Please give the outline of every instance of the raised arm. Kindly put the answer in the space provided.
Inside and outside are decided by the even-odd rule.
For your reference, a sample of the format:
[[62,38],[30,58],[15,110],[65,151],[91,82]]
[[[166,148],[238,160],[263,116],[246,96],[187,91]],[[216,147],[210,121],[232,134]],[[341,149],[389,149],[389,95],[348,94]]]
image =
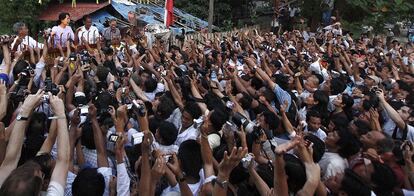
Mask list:
[[7,109],[8,99],[7,92],[6,81],[0,80],[0,121],[5,117],[7,113]]
[[175,85],[174,85],[172,80],[170,78],[166,78],[165,80],[167,83],[170,90],[172,96],[175,102],[181,110],[184,108],[184,104],[182,99],[179,93],[175,87]]
[[255,168],[256,164],[253,158],[252,158],[248,167],[248,171],[253,180],[254,183],[260,194],[261,195],[270,195],[271,190],[270,189],[268,185],[265,182],[259,175],[256,171]]
[[28,119],[32,113],[34,108],[39,104],[42,98],[44,93],[40,90],[35,94],[29,95],[25,100],[21,108],[21,110],[18,116],[20,119],[17,120],[12,131],[6,151],[5,157],[0,167],[0,187],[4,181],[15,168],[16,168],[21,155],[21,151],[23,143],[25,131],[28,125]]
[[103,135],[101,129],[97,120],[97,111],[96,107],[92,104],[90,104],[89,107],[89,117],[91,121],[92,125],[94,139],[95,147],[96,145],[97,157],[97,162],[98,168],[105,167],[109,167],[108,159],[107,156],[106,152],[104,136]]
[[[191,91],[193,96],[198,99],[203,99],[203,98],[199,92],[197,88],[194,80],[190,78],[191,87]],[[203,114],[205,114],[205,113],[208,109],[207,110],[207,106],[206,104],[201,102],[197,102],[197,103],[201,109]]]
[[7,44],[3,44],[2,46],[4,62],[5,62],[5,69],[1,70],[1,73],[9,74],[11,69],[12,64],[11,59],[11,54],[9,50],[9,48]]
[[384,94],[382,91],[383,90],[380,90],[376,92],[376,93],[380,101],[380,105],[385,109],[391,119],[394,121],[398,128],[399,128],[404,131],[406,124],[399,114],[398,113],[385,99]]
[[288,106],[288,102],[286,100],[280,107],[280,113],[282,118],[282,122],[286,131],[291,135],[288,137],[292,138],[292,133],[295,132],[294,129],[293,125],[291,123],[288,118],[286,114],[286,110]]
[[129,83],[132,88],[134,92],[139,98],[140,99],[145,102],[150,100],[149,99],[146,95],[145,95],[143,90],[138,86],[132,78],[130,78]]
[[255,69],[256,71],[259,75],[267,84],[271,89],[274,89],[276,87],[276,83],[274,83],[271,79],[266,73],[265,71],[264,71],[259,67],[255,64],[253,60],[249,58],[246,58],[244,59],[247,65],[251,68]]
[[57,134],[57,120],[52,120],[51,123],[49,130],[48,136],[47,137],[43,143],[42,146],[38,152],[38,154],[48,153],[48,155],[51,151],[56,140]]
[[54,114],[57,119],[57,145],[58,153],[55,167],[54,167],[51,178],[51,182],[56,182],[62,186],[63,189],[66,185],[66,180],[69,168],[70,160],[70,147],[68,130],[66,117],[65,114],[65,109],[63,101],[56,96],[54,96],[49,92],[49,98],[51,107]]
[[7,145],[7,143],[5,135],[5,127],[4,123],[0,122],[0,165],[1,165],[4,159],[6,151]]
[[241,148],[233,148],[230,155],[229,155],[226,150],[224,153],[224,157],[220,164],[219,165],[219,169],[217,178],[213,190],[213,196],[225,196],[227,192],[227,186],[224,185],[225,182],[229,183],[228,182],[230,175],[231,171],[238,165],[242,158],[246,155],[247,151],[246,147],[245,149]]
[[[204,121],[201,127],[201,135],[200,140],[201,152],[203,163],[204,174],[205,178],[207,178],[211,176],[214,176],[213,155],[208,140],[208,133],[210,132],[211,126],[211,122],[209,121]],[[212,183],[208,183],[204,185],[204,189],[208,194],[212,192],[213,188],[213,187]]]
[[139,188],[140,191],[143,196],[150,196],[150,190],[151,174],[150,159],[149,161],[151,147],[153,140],[152,134],[148,131],[144,131],[144,136],[143,141],[141,146],[142,150],[141,161],[141,177],[140,181]]
[[130,179],[127,172],[126,166],[124,162],[124,156],[125,154],[124,145],[127,140],[127,135],[122,133],[118,133],[119,138],[118,139],[116,143],[116,148],[115,152],[116,158],[117,167],[116,165],[117,171],[117,195],[120,196],[125,196],[129,195],[130,191]]

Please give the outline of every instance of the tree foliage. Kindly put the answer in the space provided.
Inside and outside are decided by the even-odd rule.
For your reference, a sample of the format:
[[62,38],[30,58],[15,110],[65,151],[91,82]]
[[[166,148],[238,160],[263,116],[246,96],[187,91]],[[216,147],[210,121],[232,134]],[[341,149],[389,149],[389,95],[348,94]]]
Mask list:
[[[237,20],[244,17],[249,17],[249,11],[250,5],[249,7],[251,1],[247,0],[215,0],[214,5],[214,25],[221,26],[226,26],[226,24],[237,24]],[[174,0],[175,5],[174,6],[192,14],[202,19],[206,20],[208,19],[209,5],[209,0]]]
[[39,24],[37,17],[41,10],[43,10],[45,7],[51,0],[42,0],[42,4],[38,4],[38,0],[3,0],[0,7],[0,21],[1,27],[0,31],[3,33],[10,33],[11,27],[15,22],[22,21],[26,23],[33,29]]
[[385,24],[395,24],[396,22],[408,20],[413,20],[414,1],[410,0],[348,0],[345,2],[349,5],[347,9],[354,10],[358,10],[362,11],[362,18],[357,18],[353,17],[351,12],[348,12],[348,15],[344,15],[344,19],[346,19],[352,22],[359,22],[363,25],[368,25],[373,27],[375,32],[383,32]]
[[[337,16],[341,19],[346,21],[346,22],[355,26],[361,26],[368,25],[373,27],[375,32],[379,33],[385,31],[384,26],[387,24],[394,24],[399,21],[409,20],[413,20],[414,0],[336,0],[335,5],[335,11],[331,15]],[[300,0],[302,6],[303,16],[309,20],[312,25],[310,26],[315,26],[321,19],[322,12],[320,9],[321,0]]]

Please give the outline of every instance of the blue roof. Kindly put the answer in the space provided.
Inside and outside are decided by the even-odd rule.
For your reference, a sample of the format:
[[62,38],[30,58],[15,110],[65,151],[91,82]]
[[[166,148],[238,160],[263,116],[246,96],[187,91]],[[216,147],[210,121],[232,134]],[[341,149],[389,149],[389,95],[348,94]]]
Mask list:
[[92,20],[93,25],[97,27],[99,31],[101,31],[105,28],[103,24],[109,19],[114,18],[116,18],[110,14],[106,11],[105,10],[101,10],[99,11],[94,13],[90,15]]
[[[160,7],[152,5],[146,4],[140,4],[128,5],[121,3],[116,2],[111,0],[111,4],[116,11],[121,14],[124,19],[128,19],[128,11],[135,11],[144,8],[149,10],[146,15],[140,14],[139,19],[147,23],[151,24],[158,23],[163,24],[163,22],[156,19],[155,14],[159,16],[162,21],[165,13],[164,7]],[[196,30],[196,22],[200,27],[204,28],[208,26],[207,22],[191,15],[176,8],[174,8],[175,13],[183,19],[186,20],[184,24],[188,27],[185,31],[190,32]],[[171,27],[172,32],[177,34],[181,33],[182,27]]]

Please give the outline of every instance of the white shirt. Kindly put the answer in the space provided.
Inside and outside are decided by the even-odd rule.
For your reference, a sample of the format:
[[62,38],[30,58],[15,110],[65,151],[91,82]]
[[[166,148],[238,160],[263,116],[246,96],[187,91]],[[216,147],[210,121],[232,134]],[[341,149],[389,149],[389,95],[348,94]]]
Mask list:
[[319,128],[318,130],[314,132],[310,131],[308,131],[308,127],[306,121],[302,121],[302,124],[303,122],[305,127],[304,130],[305,133],[308,132],[316,136],[323,141],[325,141],[325,140],[327,136],[327,135],[323,130]]
[[179,146],[178,146],[174,144],[167,146],[161,144],[156,141],[153,141],[153,145],[152,145],[154,149],[154,150],[158,150],[163,154],[169,154],[178,153]]
[[158,82],[157,87],[153,92],[144,92],[145,95],[151,102],[154,101],[155,97],[155,94],[159,92],[163,92],[165,89],[165,88],[164,84],[160,83],[159,84]]
[[[382,112],[383,117],[385,120],[385,122],[383,126],[383,129],[386,135],[392,137],[394,131],[397,125],[395,123],[389,116],[387,112],[385,111]],[[406,139],[412,142],[414,142],[414,127],[410,125],[407,124],[407,137]],[[401,129],[397,128],[396,138],[399,139],[403,137],[403,132]]]
[[337,175],[335,174],[343,173],[344,171],[347,167],[347,161],[343,158],[337,153],[327,152],[325,152],[321,159],[318,163],[320,166],[321,170],[322,180],[326,180],[330,177]]
[[322,67],[319,61],[321,59],[318,59],[318,60],[311,64],[310,65],[310,71],[314,71],[314,72],[323,76],[324,80],[330,79],[329,78],[329,74],[326,69]]
[[[21,51],[23,46],[31,46],[29,47],[34,48],[38,47],[39,48],[43,48],[44,45],[43,44],[38,42],[31,37],[29,36],[25,36],[23,39],[21,44],[17,47],[17,51]],[[16,43],[16,42],[18,38],[19,37],[16,37],[13,42],[11,46],[12,49]]]
[[[197,196],[201,189],[203,185],[205,180],[204,173],[203,169],[201,169],[199,173],[200,177],[200,181],[194,184],[188,184],[188,188],[189,187],[191,191],[194,196]],[[168,193],[180,193],[180,190],[179,185],[177,182],[176,186],[172,187],[170,186],[165,189],[164,190],[161,195],[162,196],[166,196],[171,195]]]
[[174,124],[175,128],[176,127],[179,131],[182,125],[181,123],[182,115],[182,114],[179,108],[177,107],[172,113],[166,120],[166,121],[171,123]]
[[[105,185],[104,196],[108,196],[109,194],[109,182],[112,175],[112,169],[108,167],[102,167],[97,169],[97,172],[103,175],[105,183]],[[77,175],[69,171],[68,174],[66,186],[65,191],[65,196],[69,196],[72,195],[72,185]],[[63,195],[62,193],[61,195]]]
[[130,178],[129,178],[125,164],[126,163],[120,163],[122,164],[117,164],[117,195],[120,196],[129,196],[130,194]]
[[194,124],[192,125],[182,132],[178,134],[175,144],[175,145],[180,146],[182,142],[189,140],[196,140],[199,135],[199,130],[196,128],[194,128]]
[[59,182],[51,181],[48,186],[47,192],[47,196],[59,196],[64,195],[64,188],[61,184],[57,183]]
[[84,27],[86,26],[82,26],[80,31],[78,33],[79,43],[82,43],[82,37],[84,37],[89,43],[90,44],[96,44],[96,42],[100,36],[99,31],[95,26],[91,26],[88,30]]

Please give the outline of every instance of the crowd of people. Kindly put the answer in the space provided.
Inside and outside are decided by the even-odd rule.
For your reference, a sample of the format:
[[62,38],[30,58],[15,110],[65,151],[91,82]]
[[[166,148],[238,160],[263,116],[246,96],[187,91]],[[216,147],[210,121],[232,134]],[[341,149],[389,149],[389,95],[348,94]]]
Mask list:
[[[414,195],[414,98],[414,45],[367,34],[355,39],[343,31],[339,22],[335,20],[315,33],[300,28],[276,34],[267,31],[244,30],[227,37],[214,36],[200,40],[184,40],[180,45],[172,45],[161,39],[150,39],[141,27],[133,27],[128,31],[120,31],[112,20],[109,27],[101,32],[97,32],[89,17],[85,17],[83,26],[74,32],[70,26],[70,14],[62,13],[58,19],[58,25],[44,35],[44,43],[39,43],[28,35],[27,26],[23,23],[14,24],[15,37],[1,38],[2,63],[0,67],[0,195],[24,196],[29,195],[166,195],[358,195],[365,196]],[[58,51],[52,59],[52,51]]]

